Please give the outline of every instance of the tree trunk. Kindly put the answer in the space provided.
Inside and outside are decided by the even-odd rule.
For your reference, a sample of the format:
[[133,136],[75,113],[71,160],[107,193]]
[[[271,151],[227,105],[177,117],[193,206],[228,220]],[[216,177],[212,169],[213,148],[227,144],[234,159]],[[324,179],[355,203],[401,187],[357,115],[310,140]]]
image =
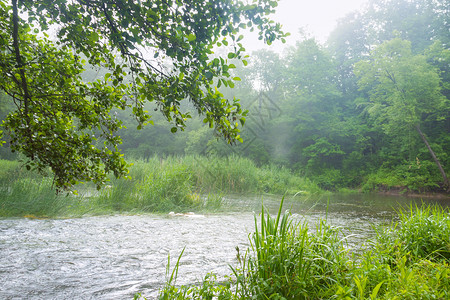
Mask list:
[[415,126],[422,139],[427,147],[430,153],[438,167],[440,171],[443,178],[444,186],[447,190],[450,189],[449,181],[444,170],[435,154],[431,148],[427,140],[424,135],[420,129],[419,125],[417,125]]

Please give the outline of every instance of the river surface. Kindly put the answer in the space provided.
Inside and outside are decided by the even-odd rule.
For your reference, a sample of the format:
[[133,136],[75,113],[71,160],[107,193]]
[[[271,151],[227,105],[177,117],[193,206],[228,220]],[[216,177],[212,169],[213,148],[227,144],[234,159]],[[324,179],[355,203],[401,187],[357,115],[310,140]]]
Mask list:
[[[121,215],[86,217],[71,219],[51,219],[41,220],[21,218],[0,219],[0,299],[132,299],[135,293],[140,292],[149,299],[155,299],[166,279],[165,274],[169,254],[173,264],[184,247],[185,251],[181,259],[177,284],[187,284],[199,282],[209,272],[215,272],[220,277],[231,274],[229,266],[236,263],[236,246],[243,250],[248,248],[248,234],[254,231],[254,215],[261,211],[261,198],[272,214],[277,213],[280,197],[259,196],[249,197],[235,196],[225,199],[227,211],[219,213],[209,213],[195,217],[171,217],[167,215]],[[445,206],[449,205],[449,199],[425,199],[372,195],[334,195],[317,200],[313,198],[287,198],[283,210],[290,209],[295,219],[308,222],[313,229],[318,219],[327,218],[329,223],[343,228],[344,234],[349,235],[349,246],[359,247],[374,234],[372,225],[390,221],[395,217],[395,209],[415,203],[435,203]]]

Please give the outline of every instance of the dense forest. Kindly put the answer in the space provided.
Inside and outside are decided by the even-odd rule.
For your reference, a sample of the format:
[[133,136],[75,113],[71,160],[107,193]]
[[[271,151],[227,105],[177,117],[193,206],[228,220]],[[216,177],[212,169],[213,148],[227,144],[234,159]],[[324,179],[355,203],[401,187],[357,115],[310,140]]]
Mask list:
[[[244,140],[233,145],[220,138],[207,120],[192,113],[185,130],[177,130],[177,124],[164,114],[160,114],[156,105],[147,102],[145,109],[152,112],[151,125],[140,127],[129,109],[113,111],[113,116],[123,120],[125,127],[117,132],[123,138],[120,147],[126,158],[148,160],[153,157],[196,155],[224,157],[239,155],[253,160],[258,166],[279,165],[289,168],[296,175],[309,178],[323,189],[332,190],[351,188],[373,191],[378,189],[403,188],[421,192],[443,190],[449,186],[446,175],[450,170],[450,60],[449,3],[445,0],[373,0],[361,11],[350,14],[341,20],[324,45],[308,35],[281,54],[266,49],[253,52],[243,65],[241,61],[228,65],[234,81],[219,80],[215,83],[225,98],[236,98],[248,112],[243,129],[237,139]],[[91,79],[104,76],[100,68],[89,68],[82,76]],[[11,106],[6,95],[1,95],[1,117],[5,118]],[[8,142],[0,150],[2,159],[17,159],[16,155],[9,151]],[[181,103],[182,110],[195,112],[197,108],[188,103]]]

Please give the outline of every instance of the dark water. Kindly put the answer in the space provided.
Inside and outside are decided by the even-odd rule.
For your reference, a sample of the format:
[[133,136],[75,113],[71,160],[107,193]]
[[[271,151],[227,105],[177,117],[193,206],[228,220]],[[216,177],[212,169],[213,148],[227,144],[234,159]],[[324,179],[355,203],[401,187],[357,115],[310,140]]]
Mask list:
[[[0,219],[0,299],[131,299],[137,291],[152,300],[165,281],[166,267],[169,253],[173,263],[185,246],[185,252],[181,260],[178,283],[183,284],[199,282],[207,272],[213,272],[221,276],[230,274],[228,264],[235,264],[236,246],[245,250],[248,246],[248,234],[254,231],[254,214],[260,213],[261,197],[236,197],[225,199],[230,209],[223,213],[207,214],[203,217],[174,217],[153,215],[88,217],[75,219],[47,220],[13,219]],[[356,247],[373,235],[372,225],[391,221],[395,214],[394,210],[411,204],[432,203],[449,206],[449,199],[424,199],[370,195],[335,195],[330,198],[287,198],[283,209],[290,209],[297,219],[306,221],[313,226],[318,219],[326,217],[331,224],[342,227],[345,233],[352,234],[350,244]],[[263,196],[264,205],[274,214],[278,211],[280,197]]]

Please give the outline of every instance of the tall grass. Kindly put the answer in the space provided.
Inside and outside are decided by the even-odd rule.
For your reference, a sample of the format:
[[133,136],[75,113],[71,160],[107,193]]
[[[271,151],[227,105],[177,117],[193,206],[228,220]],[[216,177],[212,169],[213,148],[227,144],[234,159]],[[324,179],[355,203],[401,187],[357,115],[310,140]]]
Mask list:
[[447,255],[450,248],[449,211],[438,207],[412,207],[407,211],[399,211],[399,222],[379,231],[377,238],[370,242],[364,251],[353,252],[348,249],[346,242],[339,229],[328,225],[326,220],[319,221],[315,231],[308,230],[306,223],[295,223],[289,213],[282,214],[281,209],[282,201],[276,218],[271,216],[263,209],[258,223],[255,216],[255,232],[249,237],[250,247],[243,256],[238,250],[238,264],[231,267],[231,275],[219,282],[213,274],[208,274],[201,285],[185,286],[166,285],[160,292],[160,299],[450,299],[450,260]]
[[[294,223],[288,211],[282,215],[281,206],[284,202],[283,197],[278,213],[275,218],[262,209],[259,229],[255,217],[255,231],[250,240],[250,247],[246,262],[241,264],[240,269],[246,279],[245,284],[238,285],[238,298],[243,299],[255,297],[259,299],[310,299],[312,295],[321,295],[336,282],[340,280],[341,272],[347,270],[348,257],[346,248],[341,236],[341,232],[338,228],[328,225],[324,219],[319,221],[315,232],[311,233],[306,223]],[[238,279],[240,274],[234,269],[234,273]]]
[[82,214],[84,208],[79,198],[76,198],[69,194],[57,195],[52,187],[53,183],[52,178],[43,176],[23,169],[19,162],[15,162],[0,160],[0,217],[28,216],[32,218],[53,217],[61,215],[67,215],[70,210],[70,215],[77,215]]
[[427,206],[419,207],[418,205],[409,207],[409,209],[402,209],[398,211],[399,220],[395,225],[378,229],[378,239],[383,243],[379,243],[378,250],[389,263],[397,262],[400,257],[407,256],[434,261],[441,259],[450,259],[450,215],[448,209],[443,209],[438,206]]
[[258,168],[250,159],[234,156],[224,158],[218,157],[188,156],[181,160],[184,165],[185,163],[193,175],[193,183],[195,187],[208,191],[211,190],[238,193],[262,193],[283,194],[287,192],[290,194],[301,193],[309,194],[323,192],[314,183],[305,178],[298,176],[291,171],[283,167],[273,165],[269,165]]
[[280,194],[288,192],[293,194],[297,193],[310,194],[322,192],[317,186],[306,179],[297,176],[285,168],[270,166],[259,168],[250,160],[236,156],[227,158],[188,156],[163,158],[154,157],[147,161],[134,161],[129,174],[131,179],[118,179],[111,178],[106,187],[98,192],[89,185],[76,187],[85,192],[79,197],[58,195],[51,189],[51,178],[32,173],[22,169],[17,162],[0,161],[0,193],[3,193],[0,202],[0,216],[22,216],[26,214],[35,214],[49,216],[81,214],[85,213],[100,214],[119,212],[158,212],[200,210],[218,210],[223,203],[223,195],[230,193],[267,193]]
[[190,175],[185,166],[173,164],[167,165],[160,165],[159,163],[145,164],[141,162],[137,162],[131,170],[131,179],[125,180],[121,179],[117,180],[112,180],[110,186],[102,191],[98,196],[94,197],[90,200],[95,206],[102,207],[107,210],[118,211],[144,211],[151,212],[190,208],[201,205],[193,196],[193,188],[190,181]]

